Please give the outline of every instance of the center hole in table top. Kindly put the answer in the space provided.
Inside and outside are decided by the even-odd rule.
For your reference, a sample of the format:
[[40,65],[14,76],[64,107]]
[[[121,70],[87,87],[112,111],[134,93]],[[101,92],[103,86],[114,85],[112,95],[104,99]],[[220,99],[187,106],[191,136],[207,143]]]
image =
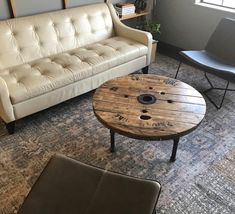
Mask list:
[[142,94],[138,96],[137,99],[139,103],[144,104],[151,104],[155,103],[157,99],[154,95],[150,94]]

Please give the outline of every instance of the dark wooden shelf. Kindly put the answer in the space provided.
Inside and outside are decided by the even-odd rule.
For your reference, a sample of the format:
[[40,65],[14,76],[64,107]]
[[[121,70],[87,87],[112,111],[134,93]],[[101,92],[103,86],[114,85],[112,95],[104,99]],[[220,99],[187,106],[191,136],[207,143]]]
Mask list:
[[120,20],[125,20],[134,18],[147,15],[148,14],[147,10],[146,12],[136,13],[131,14],[127,15],[121,17]]

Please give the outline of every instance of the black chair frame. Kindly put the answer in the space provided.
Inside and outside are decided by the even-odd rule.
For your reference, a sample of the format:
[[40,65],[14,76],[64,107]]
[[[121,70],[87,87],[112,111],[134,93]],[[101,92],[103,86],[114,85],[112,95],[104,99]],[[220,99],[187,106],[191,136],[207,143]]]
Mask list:
[[[230,89],[229,87],[230,81],[226,80],[227,81],[226,86],[227,87],[223,88],[215,87],[209,78],[206,71],[204,71],[204,74],[206,79],[210,86],[211,87],[201,92],[202,93],[206,96],[209,101],[214,105],[217,110],[219,110],[222,106],[227,92],[230,91],[235,91],[235,89]],[[213,90],[217,90],[224,91],[223,96],[222,94],[222,98],[219,104],[216,104],[214,100],[208,95],[208,91],[209,92]],[[178,65],[177,71],[174,78],[177,79],[178,74],[181,66],[182,65],[182,61],[180,61],[179,66]]]

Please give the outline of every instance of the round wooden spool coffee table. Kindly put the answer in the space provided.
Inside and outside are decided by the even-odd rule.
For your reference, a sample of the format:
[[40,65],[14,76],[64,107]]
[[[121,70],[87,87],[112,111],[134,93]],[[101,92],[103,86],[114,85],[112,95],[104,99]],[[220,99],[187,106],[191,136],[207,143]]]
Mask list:
[[110,129],[111,139],[111,152],[115,152],[115,132],[131,138],[146,140],[166,140],[173,139],[174,143],[172,153],[170,160],[175,162],[179,138],[189,133],[198,127],[205,115],[206,111],[206,104],[204,99],[200,93],[192,87],[187,84],[175,79],[156,75],[144,74],[138,74],[134,75],[119,77],[106,82],[96,90],[93,99],[93,110],[98,120],[106,127]]

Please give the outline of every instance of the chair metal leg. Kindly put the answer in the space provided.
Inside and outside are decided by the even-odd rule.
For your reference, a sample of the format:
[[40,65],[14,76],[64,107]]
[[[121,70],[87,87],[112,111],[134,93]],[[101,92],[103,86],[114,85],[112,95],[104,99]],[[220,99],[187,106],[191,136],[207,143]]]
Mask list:
[[[222,107],[227,91],[235,91],[234,89],[228,89],[229,85],[230,82],[228,80],[225,88],[218,88],[214,87],[207,75],[205,71],[205,76],[207,80],[211,87],[211,88],[208,89],[204,91],[203,92],[208,99],[216,108],[218,110]],[[223,90],[224,92],[222,98],[222,99],[219,105],[218,105],[208,96],[207,92],[211,91],[212,90]]]
[[178,75],[178,73],[180,69],[182,62],[181,60],[180,63],[179,63],[177,71],[174,78],[176,79]]
[[211,87],[212,90],[214,87],[209,78],[208,77],[206,72],[204,72],[206,78]]

